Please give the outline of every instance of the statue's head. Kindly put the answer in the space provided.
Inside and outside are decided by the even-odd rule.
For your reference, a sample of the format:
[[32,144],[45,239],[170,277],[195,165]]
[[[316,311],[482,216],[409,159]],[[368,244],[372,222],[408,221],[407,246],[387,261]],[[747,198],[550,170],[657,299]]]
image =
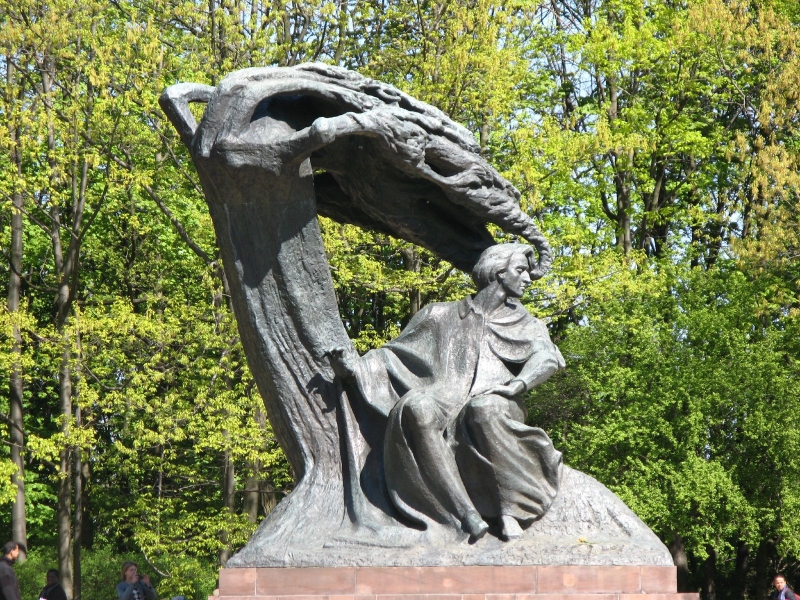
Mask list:
[[491,246],[482,253],[472,272],[473,279],[479,291],[487,287],[498,279],[498,274],[505,272],[508,268],[512,258],[517,257],[523,257],[527,263],[529,273],[533,271],[537,265],[535,250],[532,246],[518,243],[507,243]]

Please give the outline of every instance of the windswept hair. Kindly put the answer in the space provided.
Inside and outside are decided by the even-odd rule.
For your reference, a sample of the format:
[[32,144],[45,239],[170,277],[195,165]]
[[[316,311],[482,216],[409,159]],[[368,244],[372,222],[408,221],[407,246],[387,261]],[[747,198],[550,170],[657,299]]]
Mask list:
[[505,271],[511,257],[517,254],[524,254],[528,262],[529,272],[534,270],[537,266],[535,250],[532,246],[519,243],[505,243],[492,246],[484,251],[473,269],[472,276],[478,290],[486,288],[491,282],[495,281],[498,273]]

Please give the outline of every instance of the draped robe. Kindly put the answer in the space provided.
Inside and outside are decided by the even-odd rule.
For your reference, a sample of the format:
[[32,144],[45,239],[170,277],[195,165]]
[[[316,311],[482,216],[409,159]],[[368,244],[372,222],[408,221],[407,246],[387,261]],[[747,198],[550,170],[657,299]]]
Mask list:
[[435,410],[435,426],[446,441],[448,449],[437,468],[446,469],[462,483],[474,508],[485,518],[490,519],[509,514],[525,524],[543,516],[557,494],[562,457],[543,430],[525,425],[525,411],[523,399],[484,393],[493,386],[505,384],[520,375],[529,361],[551,360],[563,367],[563,357],[551,341],[543,323],[531,316],[523,306],[510,298],[487,319],[470,297],[458,302],[430,304],[420,310],[396,339],[362,357],[356,364],[356,379],[363,399],[388,417],[384,448],[384,468],[387,487],[394,506],[409,519],[425,527],[430,520],[457,525],[463,518],[424,474],[408,430],[408,406],[421,401]]

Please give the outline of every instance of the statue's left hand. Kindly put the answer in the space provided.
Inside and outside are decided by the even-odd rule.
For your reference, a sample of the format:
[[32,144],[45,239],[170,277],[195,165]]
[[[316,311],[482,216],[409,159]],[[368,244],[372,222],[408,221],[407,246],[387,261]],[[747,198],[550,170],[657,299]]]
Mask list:
[[485,394],[494,394],[510,398],[515,397],[525,392],[525,383],[516,379],[509,382],[508,384],[496,386],[485,392]]
[[335,374],[341,378],[347,380],[351,380],[355,378],[355,369],[350,358],[347,355],[347,350],[343,347],[336,347],[326,352],[325,355],[329,357],[331,366]]

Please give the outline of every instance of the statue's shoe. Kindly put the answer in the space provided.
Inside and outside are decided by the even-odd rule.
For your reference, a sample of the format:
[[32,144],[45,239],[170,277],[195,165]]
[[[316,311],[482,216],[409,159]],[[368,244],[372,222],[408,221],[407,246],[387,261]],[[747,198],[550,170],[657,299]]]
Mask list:
[[511,516],[504,515],[500,517],[502,529],[502,537],[507,541],[515,540],[521,538],[523,534],[523,531],[517,520]]
[[481,539],[487,532],[489,528],[488,525],[477,512],[466,515],[462,523],[462,526],[465,532],[469,534],[473,540]]

